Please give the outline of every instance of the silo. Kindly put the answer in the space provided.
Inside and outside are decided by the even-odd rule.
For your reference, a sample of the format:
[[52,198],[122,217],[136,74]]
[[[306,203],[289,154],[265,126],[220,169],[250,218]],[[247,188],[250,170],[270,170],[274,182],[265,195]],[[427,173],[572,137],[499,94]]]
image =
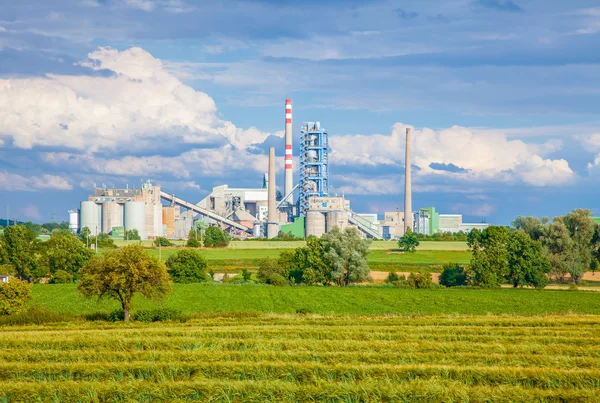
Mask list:
[[325,216],[323,213],[316,211],[308,211],[306,217],[306,236],[308,237],[312,235],[319,238],[325,233],[326,225],[325,227],[326,221]]
[[69,210],[69,230],[73,233],[75,234],[79,232],[79,226],[80,212],[79,208],[74,210]]
[[124,207],[125,211],[125,231],[136,229],[141,239],[147,239],[146,232],[145,207],[145,202],[126,202]]
[[112,202],[106,202],[102,204],[102,232],[109,234],[114,227],[119,227],[123,226],[121,214],[121,209],[119,204],[111,201]]
[[340,230],[344,230],[348,225],[348,213],[344,211],[331,211],[327,213],[327,232],[331,231],[334,227],[338,226]]
[[92,235],[96,235],[101,231],[99,218],[100,216],[100,208],[95,202],[91,201],[81,201],[80,218],[80,228],[82,229],[87,227],[90,231]]

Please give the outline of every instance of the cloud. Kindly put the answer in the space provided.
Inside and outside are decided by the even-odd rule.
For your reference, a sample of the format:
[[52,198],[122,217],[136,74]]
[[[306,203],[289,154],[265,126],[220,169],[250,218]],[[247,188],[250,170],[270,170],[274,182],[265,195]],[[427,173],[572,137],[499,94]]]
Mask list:
[[406,20],[410,20],[415,18],[418,17],[418,13],[416,12],[408,12],[403,9],[399,8],[395,10],[397,16],[401,19]]
[[29,205],[20,209],[24,217],[29,219],[38,220],[42,218],[42,216],[38,209],[39,208],[34,205]]
[[[444,177],[451,179],[475,182],[483,180],[516,183],[520,182],[534,186],[557,186],[572,180],[575,174],[564,159],[544,159],[538,152],[558,149],[559,143],[552,140],[546,145],[528,144],[520,140],[510,140],[503,134],[497,132],[489,133],[475,133],[468,128],[455,126],[448,129],[436,131],[426,128],[412,131],[413,156],[412,163],[416,168],[414,174],[418,177]],[[330,141],[332,149],[330,158],[333,165],[374,167],[379,166],[402,166],[404,162],[405,125],[396,123],[390,135],[345,135],[332,137]],[[440,171],[439,167],[457,167]]]
[[484,217],[488,217],[492,215],[496,211],[496,207],[488,203],[478,204],[472,204],[456,203],[451,206],[451,211],[457,213],[459,212],[465,215],[469,216]]
[[72,187],[66,179],[60,176],[45,174],[39,176],[25,177],[21,175],[7,172],[8,171],[0,171],[0,187],[1,191],[32,191],[53,189],[54,190],[72,190]]
[[269,135],[254,128],[242,130],[216,116],[216,106],[211,97],[186,85],[164,68],[161,61],[139,47],[120,52],[111,48],[99,48],[79,65],[95,70],[109,70],[115,73],[109,77],[95,77],[79,75],[49,75],[44,78],[17,78],[0,80],[0,133],[13,139],[14,147],[29,149],[38,146],[65,147],[90,153],[104,151],[161,149],[177,143],[201,145],[227,143],[242,149],[255,142],[262,142]]
[[145,11],[152,11],[155,7],[156,6],[153,1],[147,0],[126,0],[125,5],[130,8],[139,9]]
[[522,7],[510,0],[477,0],[473,2],[474,5],[482,7],[499,11],[510,12],[520,12],[524,11]]

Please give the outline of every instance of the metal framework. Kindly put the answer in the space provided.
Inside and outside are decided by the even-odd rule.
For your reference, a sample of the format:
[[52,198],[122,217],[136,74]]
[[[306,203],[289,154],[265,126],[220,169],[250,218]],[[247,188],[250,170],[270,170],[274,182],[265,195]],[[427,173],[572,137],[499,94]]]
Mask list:
[[328,196],[329,190],[329,178],[328,155],[329,151],[328,142],[328,133],[326,129],[321,128],[319,122],[309,122],[303,124],[301,131],[300,170],[300,192],[299,205],[300,209],[299,213],[304,216],[309,207],[309,199],[315,196],[319,197]]

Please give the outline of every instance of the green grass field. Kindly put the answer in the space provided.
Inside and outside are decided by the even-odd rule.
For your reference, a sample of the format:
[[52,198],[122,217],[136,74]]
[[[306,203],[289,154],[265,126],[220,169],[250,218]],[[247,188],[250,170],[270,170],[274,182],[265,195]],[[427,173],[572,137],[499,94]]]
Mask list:
[[43,326],[0,328],[0,402],[148,402],[152,401],[173,402],[195,401],[210,402],[592,402],[600,400],[600,381],[599,316],[500,317],[496,316],[462,317],[443,316],[405,317],[327,317],[288,315],[268,315],[229,317],[212,315],[183,324],[69,323]]
[[[451,289],[417,290],[381,287],[278,287],[255,285],[196,284],[174,284],[172,295],[163,305],[140,298],[134,299],[134,310],[151,309],[162,306],[188,313],[223,313],[246,312],[285,314],[303,310],[316,314],[355,315],[374,315],[395,314],[412,315],[451,314],[474,315],[502,314],[528,315],[577,313],[582,314],[600,314],[600,295],[594,292],[577,292],[500,289],[495,290]],[[108,312],[120,307],[115,301],[104,301],[98,304],[96,300],[82,298],[73,284],[61,285],[34,285],[32,305],[62,313],[76,315],[87,314],[101,311]]]

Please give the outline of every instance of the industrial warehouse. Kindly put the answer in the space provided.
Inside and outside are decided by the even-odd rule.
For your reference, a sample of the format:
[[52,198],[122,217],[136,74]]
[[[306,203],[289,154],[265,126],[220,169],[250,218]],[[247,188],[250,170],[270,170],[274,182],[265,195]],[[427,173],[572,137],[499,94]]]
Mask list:
[[69,224],[73,233],[87,227],[93,235],[105,233],[116,239],[125,239],[127,231],[136,230],[141,239],[155,239],[160,236],[175,239],[185,239],[193,228],[212,226],[220,226],[236,238],[275,238],[283,234],[295,238],[320,237],[335,227],[342,229],[352,226],[357,228],[365,238],[393,240],[402,237],[407,230],[426,235],[463,232],[488,227],[487,223],[463,223],[461,214],[440,214],[432,207],[422,208],[415,212],[412,208],[410,152],[411,148],[410,128],[406,134],[405,195],[404,212],[384,212],[380,221],[378,213],[357,213],[352,210],[350,201],[343,196],[330,194],[329,187],[329,149],[328,132],[319,122],[305,122],[300,126],[299,168],[300,180],[294,184],[293,156],[292,99],[285,99],[285,165],[283,193],[277,193],[275,161],[275,148],[269,148],[269,171],[264,175],[262,188],[231,188],[225,184],[213,188],[212,192],[200,201],[192,202],[181,199],[165,191],[148,180],[139,188],[118,188],[96,187],[87,200],[81,201],[79,209],[69,210]]

